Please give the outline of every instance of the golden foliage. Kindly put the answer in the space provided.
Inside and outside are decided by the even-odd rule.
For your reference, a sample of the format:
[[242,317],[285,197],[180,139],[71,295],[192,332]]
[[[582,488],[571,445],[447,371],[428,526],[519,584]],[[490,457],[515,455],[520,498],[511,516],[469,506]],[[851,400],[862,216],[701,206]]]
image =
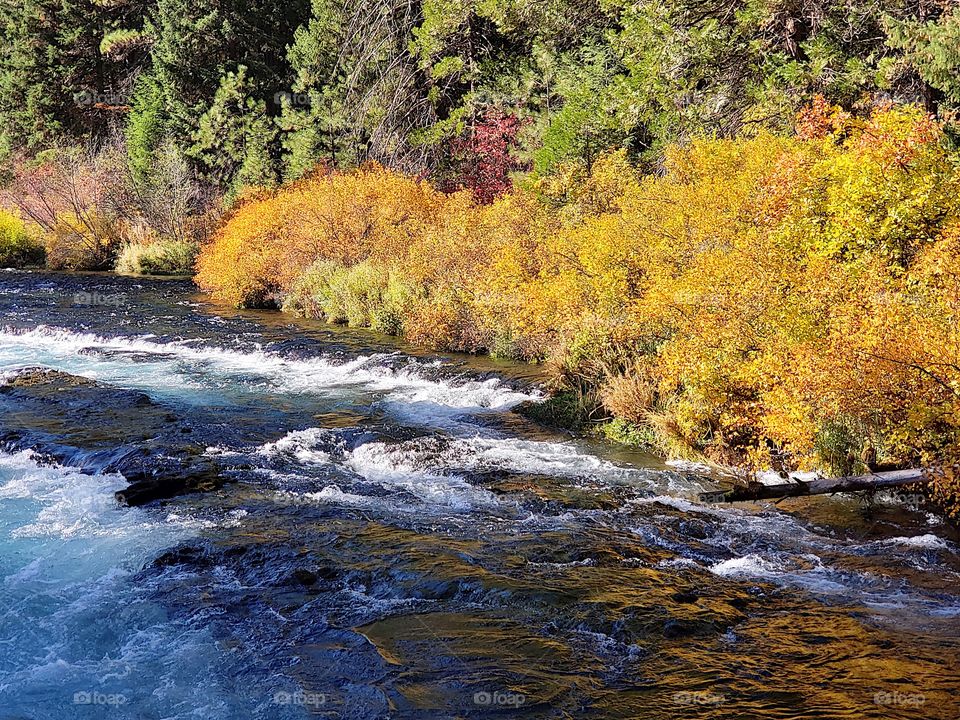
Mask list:
[[334,173],[317,175],[264,196],[248,198],[236,209],[199,258],[197,282],[217,298],[234,304],[251,306],[280,301],[300,276],[318,260],[329,260],[345,265],[352,265],[367,259],[386,261],[405,255],[410,244],[423,233],[423,228],[433,223],[447,198],[424,183],[372,166],[350,173]]
[[240,206],[201,256],[199,282],[219,297],[243,305],[286,299],[289,308],[338,321],[404,333],[412,341],[447,349],[487,352],[549,362],[558,388],[574,391],[596,413],[646,428],[662,448],[731,461],[826,467],[877,462],[904,464],[931,462],[960,443],[960,175],[936,123],[915,108],[890,108],[862,121],[821,105],[800,119],[798,137],[784,138],[761,132],[746,140],[700,140],[668,150],[662,175],[638,177],[619,153],[599,159],[588,178],[572,168],[480,207],[465,195],[442,195],[424,183],[376,168],[315,177]]
[[112,218],[104,216],[95,210],[88,210],[79,214],[65,213],[58,215],[50,230],[45,234],[46,256],[46,264],[48,268],[60,270],[78,270],[101,269],[112,266],[113,260],[121,241],[119,228]]

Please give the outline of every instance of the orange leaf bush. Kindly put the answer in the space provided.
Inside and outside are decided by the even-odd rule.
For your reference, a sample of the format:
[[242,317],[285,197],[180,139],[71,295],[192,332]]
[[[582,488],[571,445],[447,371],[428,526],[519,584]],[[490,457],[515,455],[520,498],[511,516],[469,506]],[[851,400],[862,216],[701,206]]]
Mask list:
[[385,260],[404,255],[412,242],[422,234],[423,228],[434,223],[448,197],[422,182],[372,166],[350,173],[319,174],[263,196],[248,199],[235,210],[201,255],[198,264],[197,283],[216,298],[233,304],[253,307],[280,303],[295,281],[317,260],[329,260],[348,266],[369,259]]
[[597,160],[589,175],[561,166],[556,175],[481,206],[466,194],[444,195],[423,182],[375,167],[316,176],[242,204],[200,255],[198,282],[220,299],[242,305],[280,304],[295,312],[406,335],[411,341],[437,347],[548,362],[557,389],[577,395],[571,406],[591,418],[617,418],[616,433],[667,452],[734,462],[852,472],[875,467],[928,463],[954,455],[960,441],[960,174],[938,124],[915,108],[885,108],[863,121],[819,105],[800,120],[801,133],[791,139],[764,133],[738,140],[700,140],[668,150],[662,175],[640,177],[617,152]]

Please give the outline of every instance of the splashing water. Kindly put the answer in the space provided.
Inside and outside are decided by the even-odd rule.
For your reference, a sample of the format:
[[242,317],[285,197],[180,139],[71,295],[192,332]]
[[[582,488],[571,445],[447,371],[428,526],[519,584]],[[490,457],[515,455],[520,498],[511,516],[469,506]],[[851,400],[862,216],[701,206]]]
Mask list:
[[[230,311],[204,303],[184,282],[83,275],[5,273],[0,279],[0,383],[17,379],[24,367],[42,366],[99,382],[104,426],[71,432],[81,416],[69,389],[35,401],[49,411],[42,437],[68,443],[93,436],[98,449],[78,448],[83,470],[13,446],[0,454],[0,718],[407,718],[958,717],[960,574],[957,535],[934,513],[887,502],[867,508],[854,497],[796,499],[774,506],[705,507],[689,499],[713,484],[698,467],[674,466],[533,426],[510,409],[541,396],[529,368],[475,359],[427,356],[383,338],[265,313]],[[126,390],[140,391],[182,428],[184,443],[153,447],[157,456],[185,451],[214,464],[229,482],[216,489],[131,509],[115,502],[127,479],[96,464],[100,447],[138,422],[112,399]],[[76,292],[122,295],[124,302],[103,306],[73,304]],[[0,433],[18,432],[24,418],[8,412],[0,420]]]

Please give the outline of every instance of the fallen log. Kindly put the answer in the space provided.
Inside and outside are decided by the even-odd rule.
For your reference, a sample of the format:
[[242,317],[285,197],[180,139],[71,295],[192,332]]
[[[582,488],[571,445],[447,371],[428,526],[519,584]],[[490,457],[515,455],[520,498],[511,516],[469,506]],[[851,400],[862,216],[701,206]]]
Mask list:
[[735,502],[860,491],[873,491],[926,483],[930,481],[930,472],[919,469],[909,469],[896,471],[872,473],[868,475],[850,476],[835,478],[818,478],[808,481],[797,480],[790,482],[769,485],[758,482],[752,482],[738,485],[728,490],[708,492],[699,494],[699,501],[712,503]]

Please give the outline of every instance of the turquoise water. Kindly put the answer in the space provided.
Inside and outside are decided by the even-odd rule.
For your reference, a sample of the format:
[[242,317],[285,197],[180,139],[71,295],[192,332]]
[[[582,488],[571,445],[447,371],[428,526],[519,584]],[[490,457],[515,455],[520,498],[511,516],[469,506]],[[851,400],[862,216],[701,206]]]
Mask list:
[[[0,557],[3,653],[0,695],[6,713],[34,718],[85,717],[84,697],[128,717],[193,717],[228,716],[235,688],[216,687],[227,660],[213,639],[197,625],[171,621],[165,608],[150,599],[150,586],[138,583],[137,572],[162,549],[215,524],[210,521],[171,512],[119,508],[111,494],[126,484],[117,476],[90,477],[66,468],[39,466],[28,452],[0,455],[0,537],[4,538]],[[209,677],[211,687],[198,687],[199,676]]]
[[[869,508],[856,498],[795,499],[776,506],[704,507],[690,499],[713,482],[686,469],[530,425],[510,409],[540,395],[531,368],[421,353],[374,335],[344,331],[268,313],[240,313],[208,304],[185,282],[99,276],[5,273],[0,276],[0,375],[13,379],[26,365],[52,368],[102,383],[105,408],[115,401],[109,390],[140,391],[189,431],[189,445],[220,467],[227,484],[214,491],[131,508],[119,505],[112,494],[127,485],[123,476],[96,467],[97,453],[76,450],[84,471],[11,443],[0,458],[0,718],[397,718],[958,717],[960,565],[956,534],[931,507],[911,508],[886,495]],[[44,443],[56,440],[80,418],[68,392],[51,401]],[[103,418],[103,427],[81,428],[107,444],[137,417]],[[100,305],[74,302],[77,291],[117,299]],[[0,417],[0,433],[23,426],[24,418]]]

